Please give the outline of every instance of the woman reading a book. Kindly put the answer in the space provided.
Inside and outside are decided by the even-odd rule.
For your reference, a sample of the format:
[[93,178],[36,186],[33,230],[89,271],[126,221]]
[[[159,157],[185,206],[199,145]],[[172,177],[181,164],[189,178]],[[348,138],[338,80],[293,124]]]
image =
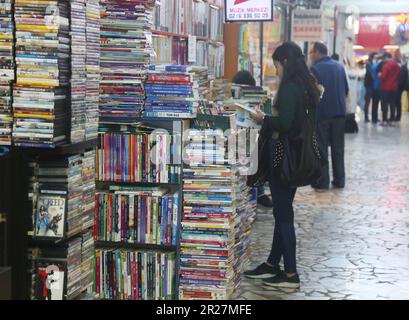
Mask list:
[[[305,58],[300,47],[293,42],[285,42],[276,49],[272,57],[280,80],[280,84],[274,104],[275,111],[273,116],[266,115],[260,109],[252,116],[254,120],[262,124],[262,128],[272,140],[279,138],[281,134],[297,134],[300,130],[301,117],[305,114],[304,108],[307,102],[312,108],[314,114],[320,99],[320,90],[314,77],[308,69]],[[296,238],[294,224],[294,217],[293,202],[297,189],[284,186],[273,173],[273,165],[272,160],[269,169],[268,179],[273,200],[273,212],[275,223],[272,247],[267,261],[254,269],[244,273],[248,278],[263,279],[263,284],[268,287],[276,287],[299,288],[300,282],[296,265]],[[284,261],[284,272],[280,270],[279,264],[282,256]],[[270,147],[274,149],[276,143],[272,142]],[[311,115],[315,121],[315,114]],[[276,152],[271,149],[272,155]]]

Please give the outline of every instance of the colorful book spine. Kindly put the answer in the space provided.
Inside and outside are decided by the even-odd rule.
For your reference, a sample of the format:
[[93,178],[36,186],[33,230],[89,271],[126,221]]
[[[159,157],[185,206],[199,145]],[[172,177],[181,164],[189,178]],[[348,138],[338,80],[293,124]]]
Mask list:
[[128,191],[124,190],[105,192],[97,192],[95,201],[96,207],[96,214],[94,224],[94,236],[96,240],[102,241],[125,242],[130,243],[162,245],[167,246],[176,245],[178,208],[178,194],[165,194],[160,196],[146,188],[146,191]]
[[108,132],[99,134],[99,145],[97,151],[97,159],[98,169],[97,180],[102,181],[122,182],[169,183],[177,183],[179,180],[179,173],[180,167],[173,163],[177,163],[177,155],[171,154],[174,147],[178,148],[179,146],[174,146],[174,140],[172,136],[160,133],[152,134],[143,132],[137,133],[122,133]]
[[96,258],[95,264],[97,267],[95,282],[96,294],[100,299],[121,300],[173,300],[175,297],[175,253],[170,253],[147,251],[133,251],[117,249],[115,250],[96,250]]
[[13,45],[14,39],[14,31],[15,27],[12,18],[12,1],[2,1],[0,4],[0,17],[1,23],[0,40],[1,38],[0,54],[1,58],[0,63],[0,136],[0,145],[11,145],[12,139],[12,125],[13,121],[12,112],[12,83],[15,79],[14,68],[15,65]]

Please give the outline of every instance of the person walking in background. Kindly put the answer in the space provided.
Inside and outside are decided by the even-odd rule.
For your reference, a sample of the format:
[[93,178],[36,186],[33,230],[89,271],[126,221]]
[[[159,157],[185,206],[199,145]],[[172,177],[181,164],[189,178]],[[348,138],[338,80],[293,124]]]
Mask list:
[[[318,124],[317,128],[318,142],[320,146],[324,161],[328,161],[328,147],[331,146],[331,154],[333,173],[333,178],[332,185],[337,188],[343,188],[345,185],[345,170],[344,157],[345,135],[346,99],[349,92],[347,76],[343,65],[328,57],[328,49],[323,43],[315,42],[310,52],[310,58],[313,64],[311,70],[320,85],[324,87],[325,91],[318,107]],[[312,187],[318,191],[329,189],[330,180],[329,171],[329,166],[327,163],[323,168],[322,176]]]
[[400,122],[402,113],[402,95],[405,90],[409,90],[409,77],[407,65],[407,58],[404,56],[401,63],[399,76],[398,83],[398,89],[396,99],[396,116],[395,120],[396,122]]
[[[400,68],[397,62],[393,59],[391,53],[384,53],[384,63],[380,69],[380,73],[379,76],[381,80],[381,98],[382,116],[383,120],[381,124],[383,126],[389,125],[393,125],[393,121],[395,121],[396,113],[396,98],[398,90],[398,81],[400,72]],[[389,110],[391,115],[388,117]]]
[[[373,101],[374,87],[374,79],[372,73],[372,66],[374,63],[375,53],[371,53],[369,56],[366,66],[366,70],[364,79],[365,95],[364,113],[365,117],[365,122],[369,122],[369,110],[370,102]],[[378,102],[379,104],[379,99]],[[373,120],[373,115],[372,118]]]
[[[276,49],[273,55],[274,62],[280,81],[277,97],[274,107],[278,112],[278,116],[269,116],[258,110],[256,114],[252,116],[254,120],[262,124],[262,130],[272,143],[271,150],[266,152],[274,152],[275,139],[270,138],[278,132],[279,137],[287,134],[291,136],[300,134],[301,125],[306,113],[305,107],[309,106],[308,115],[315,125],[316,119],[315,113],[320,97],[320,91],[314,78],[307,66],[305,57],[300,47],[292,42],[285,42]],[[273,161],[269,161],[269,178],[270,188],[273,198],[273,212],[275,223],[272,247],[267,261],[253,270],[243,272],[246,277],[254,279],[262,279],[265,287],[277,287],[298,288],[300,284],[296,263],[296,237],[294,225],[294,214],[293,203],[297,188],[286,187],[274,174]],[[284,262],[284,272],[281,271],[279,265],[283,256]],[[263,157],[260,161],[266,161]]]
[[371,66],[371,73],[373,81],[372,96],[372,123],[377,125],[378,121],[378,114],[380,99],[380,94],[381,80],[379,77],[379,70],[383,64],[382,56],[378,54],[376,54],[374,58],[375,60],[373,64]]
[[[255,87],[256,86],[256,82],[254,78],[250,72],[245,70],[243,70],[236,73],[233,78],[232,81],[233,84],[243,85]],[[271,196],[266,195],[265,192],[264,186],[259,186],[257,189],[257,204],[265,208],[271,208],[273,207],[273,203],[271,197]]]

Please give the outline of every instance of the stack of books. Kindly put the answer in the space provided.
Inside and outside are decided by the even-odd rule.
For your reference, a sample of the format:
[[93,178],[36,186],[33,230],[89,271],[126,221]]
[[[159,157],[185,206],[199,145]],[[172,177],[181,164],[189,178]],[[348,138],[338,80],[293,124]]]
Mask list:
[[31,300],[71,300],[78,299],[83,293],[90,292],[93,284],[93,274],[94,252],[92,236],[90,239],[86,233],[83,237],[75,237],[65,244],[58,244],[53,247],[41,248],[29,248],[29,256],[32,266],[31,273],[32,277]]
[[144,113],[145,117],[183,118],[192,118],[196,117],[198,104],[199,95],[198,84],[194,82],[190,67],[182,65],[167,65],[157,66],[153,65],[149,67],[148,78],[145,85],[146,94],[145,111]]
[[178,193],[172,194],[165,188],[133,187],[126,188],[122,187],[111,186],[109,191],[96,193],[96,215],[94,229],[94,234],[96,239],[102,241],[124,242],[131,243],[165,245],[176,245],[176,237],[178,218],[179,199]]
[[180,288],[180,299],[228,299],[233,292],[236,285],[238,276],[234,272],[238,257],[235,254],[235,240],[237,209],[236,202],[240,194],[236,194],[237,170],[227,162],[227,155],[222,153],[225,148],[226,139],[221,130],[212,132],[208,129],[205,136],[197,134],[191,134],[187,152],[188,157],[184,161],[189,163],[189,167],[184,169],[184,203],[182,221],[181,247]]
[[11,130],[12,132],[12,102],[11,83],[14,79],[14,58],[13,53],[14,31],[14,24],[12,20],[12,6],[11,1],[2,1],[0,4],[0,77],[0,145],[11,145],[12,137]]
[[107,133],[100,133],[99,137],[97,153],[97,180],[101,181],[122,182],[132,183],[136,182],[151,183],[178,183],[180,174],[180,146],[177,141],[175,136],[162,132],[157,132],[153,134],[151,130],[143,130],[139,128],[128,127],[126,131],[113,131],[113,129],[106,127]]
[[69,6],[67,1],[25,0],[16,0],[14,15],[16,26],[16,49],[17,81],[13,93],[13,114],[14,118],[13,133],[13,143],[18,146],[53,147],[57,144],[65,141],[67,137],[67,130],[66,126],[68,117],[67,87],[69,83],[70,64],[69,59],[70,50],[69,21]]
[[44,249],[35,248],[31,250],[32,268],[32,300],[72,300],[78,297],[82,292],[81,276],[82,268],[82,242],[81,237],[75,237],[66,244],[58,245]]
[[241,89],[241,98],[249,102],[250,106],[254,108],[257,106],[259,106],[267,99],[268,95],[267,96],[267,91],[262,88],[263,87],[258,87],[242,86]]
[[86,0],[73,0],[71,3],[71,135],[70,139],[71,143],[77,143],[85,140],[86,121],[86,99],[87,79],[86,58],[87,50],[86,27]]
[[82,201],[83,219],[82,224],[84,230],[93,226],[94,220],[95,198],[96,189],[95,178],[95,161],[96,155],[95,150],[91,150],[84,153],[82,157]]
[[39,160],[38,180],[39,182],[39,194],[37,202],[37,212],[36,227],[34,237],[44,237],[61,238],[73,236],[83,230],[82,185],[82,156],[79,154],[67,157],[50,157]]
[[86,107],[85,130],[85,140],[93,140],[97,138],[98,130],[98,126],[100,90],[100,60],[101,56],[100,51],[100,11],[99,0],[86,0],[86,70]]
[[32,214],[27,217],[29,218],[27,222],[28,228],[28,235],[33,237],[36,223],[37,211],[37,202],[39,193],[38,170],[38,159],[35,157],[30,159],[29,158],[27,175],[28,177],[28,199],[31,204],[31,208],[32,208],[31,212]]
[[[249,267],[251,252],[251,245],[250,240],[251,226],[255,219],[257,206],[257,193],[255,188],[248,187],[246,183],[247,176],[243,175],[239,175],[237,178],[237,182],[235,186],[236,192],[241,197],[237,197],[236,204],[237,212],[235,230],[235,256],[240,257],[236,262],[234,269],[236,275],[240,275]],[[240,277],[236,277],[235,288],[239,285]]]
[[175,299],[175,252],[134,251],[118,249],[111,249],[109,250],[96,250],[96,272],[95,276],[96,292],[97,296],[101,299],[124,300],[170,300]]
[[227,88],[231,87],[231,83],[227,80],[223,79],[213,79],[210,83],[209,95],[207,97],[209,101],[223,101],[227,99],[231,98],[231,92],[232,91]]
[[82,250],[81,252],[82,262],[81,268],[82,272],[81,283],[82,291],[92,293],[94,284],[94,273],[95,265],[94,267],[95,257],[95,251],[94,240],[92,230],[89,230],[82,235]]
[[76,154],[68,156],[41,157],[31,162],[32,174],[29,195],[32,200],[35,211],[34,226],[33,237],[59,238],[68,238],[92,227],[94,223],[95,191],[95,181],[94,183],[95,172],[94,161],[95,153],[93,150],[82,154]]
[[143,83],[146,78],[146,70],[153,56],[153,49],[151,33],[153,0],[133,0],[127,1],[117,0],[103,1],[101,3],[101,81],[100,122],[107,123],[134,123],[142,114],[145,95]]
[[210,83],[209,80],[209,73],[208,67],[202,66],[190,66],[189,71],[189,73],[193,74],[193,80],[196,85],[197,83],[198,90],[198,94],[200,99],[204,99],[208,96],[209,92]]

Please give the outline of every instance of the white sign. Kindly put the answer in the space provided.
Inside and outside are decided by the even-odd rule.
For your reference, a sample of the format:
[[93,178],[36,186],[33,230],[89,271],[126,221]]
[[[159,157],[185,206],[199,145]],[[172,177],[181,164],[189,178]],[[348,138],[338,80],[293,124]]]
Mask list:
[[242,21],[273,21],[273,0],[225,0],[225,13],[227,22]]
[[297,10],[293,11],[292,26],[292,41],[308,41],[312,42],[319,41],[323,41],[323,19],[321,10],[315,10],[312,9],[308,10]]
[[196,56],[197,40],[196,36],[189,35],[188,40],[188,62],[196,62]]

